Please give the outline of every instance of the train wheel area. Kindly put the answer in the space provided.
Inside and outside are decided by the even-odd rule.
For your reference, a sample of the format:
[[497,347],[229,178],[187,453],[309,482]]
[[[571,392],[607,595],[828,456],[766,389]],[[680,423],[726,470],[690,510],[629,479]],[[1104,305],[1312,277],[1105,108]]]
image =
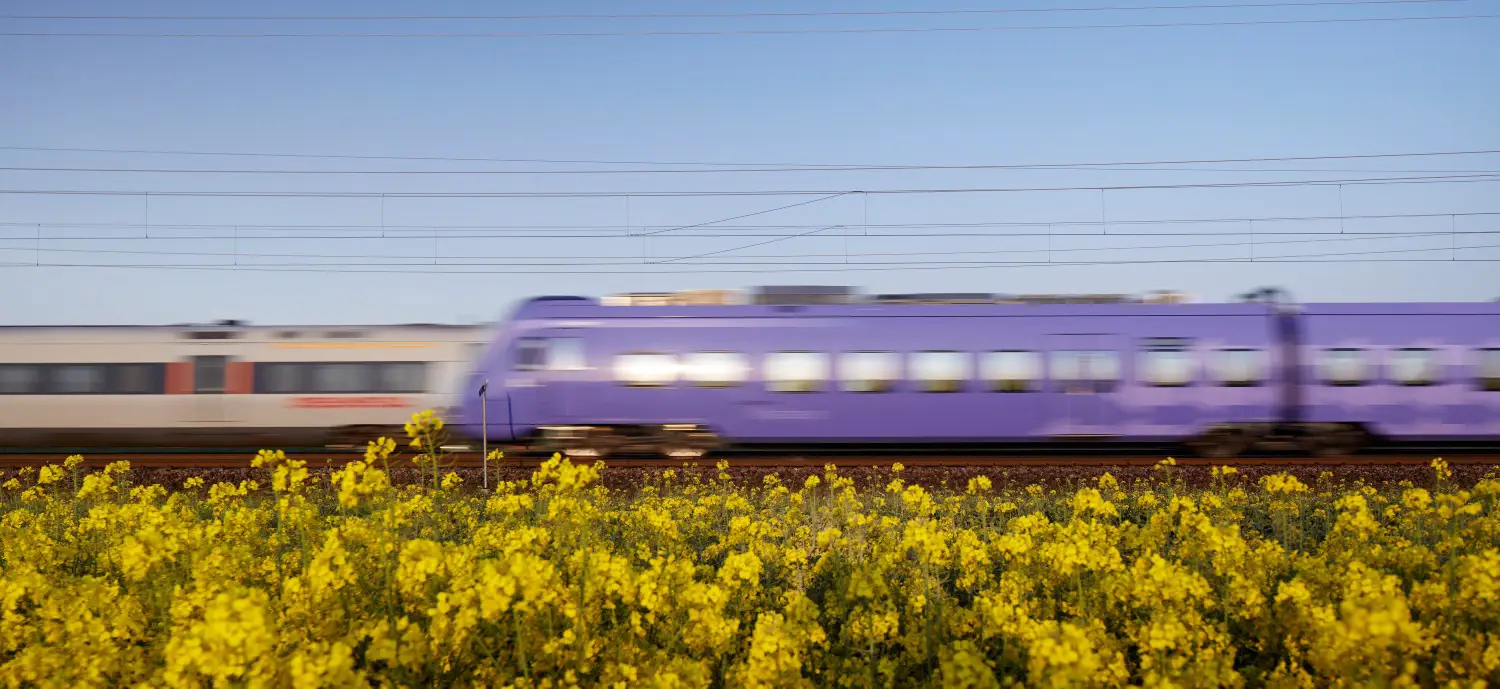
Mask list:
[[544,454],[560,453],[571,458],[599,460],[614,456],[648,455],[672,459],[699,459],[722,447],[714,432],[695,424],[666,424],[661,426],[554,426],[542,428],[531,447]]
[[1274,424],[1228,424],[1210,428],[1183,442],[1184,447],[1195,456],[1203,458],[1232,458],[1254,452],[1300,452],[1316,457],[1342,457],[1356,455],[1374,446],[1376,438],[1359,424],[1345,423],[1321,423],[1317,424],[1291,424],[1283,426]]

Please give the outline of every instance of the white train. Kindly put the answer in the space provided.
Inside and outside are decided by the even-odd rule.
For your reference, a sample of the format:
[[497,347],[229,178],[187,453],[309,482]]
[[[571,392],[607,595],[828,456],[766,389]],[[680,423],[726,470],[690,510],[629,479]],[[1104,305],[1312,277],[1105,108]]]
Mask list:
[[426,409],[443,410],[453,403],[472,361],[490,335],[490,326],[417,325],[357,326],[252,326],[233,321],[198,326],[0,327],[0,448],[103,447],[298,447],[362,445],[379,433],[398,433],[412,414]]

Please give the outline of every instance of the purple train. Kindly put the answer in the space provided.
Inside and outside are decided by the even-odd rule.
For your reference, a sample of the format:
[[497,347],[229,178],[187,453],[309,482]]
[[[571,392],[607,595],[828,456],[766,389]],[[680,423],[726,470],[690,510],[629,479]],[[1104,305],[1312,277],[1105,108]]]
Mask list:
[[1324,456],[1354,453],[1373,441],[1482,441],[1500,438],[1500,303],[1388,304],[1287,304],[1268,290],[1237,303],[1189,304],[1173,299],[1052,299],[982,295],[909,295],[857,298],[845,289],[763,291],[743,304],[725,296],[654,295],[598,300],[579,297],[541,297],[524,302],[504,323],[477,363],[455,421],[461,433],[498,442],[523,441],[584,458],[640,448],[674,457],[695,457],[727,446],[1056,442],[1083,439],[1111,442],[1181,442],[1202,456],[1229,457],[1257,448],[1288,447]]

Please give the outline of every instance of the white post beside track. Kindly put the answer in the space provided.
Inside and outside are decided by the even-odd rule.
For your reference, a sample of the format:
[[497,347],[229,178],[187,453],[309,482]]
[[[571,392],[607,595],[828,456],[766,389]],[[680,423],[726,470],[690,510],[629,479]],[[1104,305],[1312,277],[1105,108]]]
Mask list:
[[483,488],[487,490],[487,463],[488,459],[487,442],[488,417],[487,410],[487,393],[488,381],[486,380],[482,385],[479,391],[479,395],[481,399],[482,419],[482,446],[483,468]]

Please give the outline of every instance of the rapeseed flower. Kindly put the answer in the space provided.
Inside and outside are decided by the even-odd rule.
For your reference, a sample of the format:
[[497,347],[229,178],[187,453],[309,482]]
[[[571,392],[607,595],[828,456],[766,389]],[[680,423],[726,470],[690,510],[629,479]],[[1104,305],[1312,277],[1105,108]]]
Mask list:
[[[860,487],[832,466],[793,482],[770,476],[739,486],[723,462],[706,475],[668,470],[630,490],[603,486],[604,467],[553,456],[524,480],[497,482],[489,492],[464,491],[456,473],[433,473],[423,486],[393,486],[386,468],[397,442],[380,437],[363,456],[314,481],[305,461],[270,449],[252,458],[259,479],[213,484],[190,477],[179,492],[132,482],[128,464],[89,472],[80,458],[8,477],[0,502],[0,685],[157,686],[805,686],[1036,686],[1483,685],[1500,679],[1500,479],[1488,477],[1464,491],[1442,463],[1429,487],[1307,484],[1287,473],[1239,483],[1231,466],[1214,469],[1210,488],[1185,486],[1169,461],[1158,478],[1125,485],[1109,474],[1067,491],[973,476],[951,488],[908,482],[897,464],[881,486]],[[418,414],[407,429],[415,448],[434,458],[441,419]]]

